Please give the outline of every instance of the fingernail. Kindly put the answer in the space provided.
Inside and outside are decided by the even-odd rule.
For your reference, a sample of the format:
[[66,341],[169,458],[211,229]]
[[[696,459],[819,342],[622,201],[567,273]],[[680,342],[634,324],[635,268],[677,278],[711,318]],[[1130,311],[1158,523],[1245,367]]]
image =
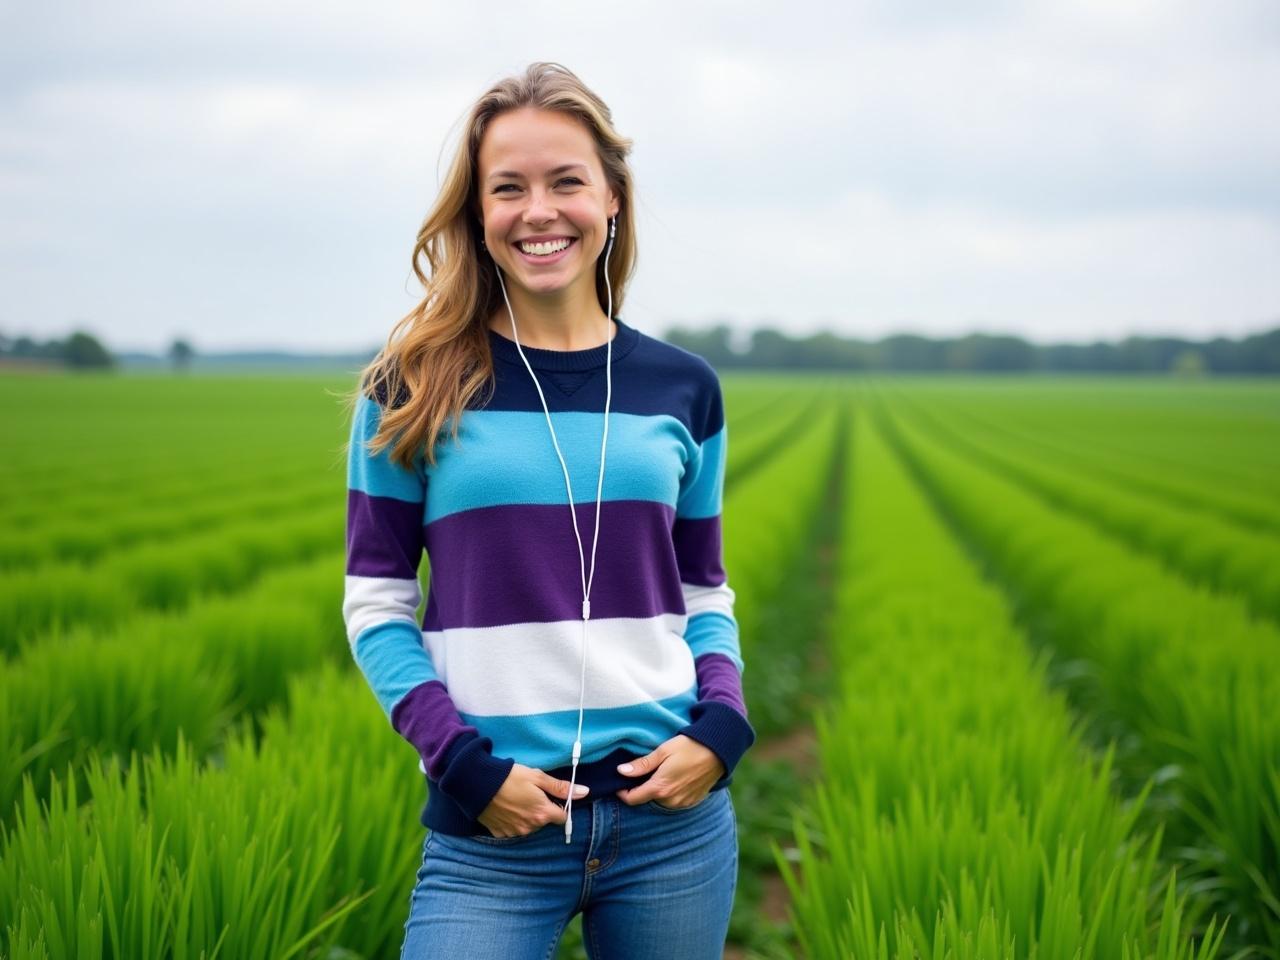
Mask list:
[[580,797],[585,796],[589,792],[589,788],[584,785],[576,785],[574,789],[575,796]]
[[631,773],[633,769],[631,763],[624,763],[619,766],[619,771],[625,773]]

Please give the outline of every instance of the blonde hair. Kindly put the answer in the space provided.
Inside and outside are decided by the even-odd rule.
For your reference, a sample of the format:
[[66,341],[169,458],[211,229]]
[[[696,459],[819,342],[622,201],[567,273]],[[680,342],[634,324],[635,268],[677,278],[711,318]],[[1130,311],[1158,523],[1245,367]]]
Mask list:
[[[391,458],[408,469],[417,451],[424,450],[427,464],[435,464],[434,448],[446,421],[451,419],[455,443],[463,409],[482,388],[493,385],[493,364],[486,322],[504,301],[495,273],[482,265],[485,260],[481,205],[476,185],[479,148],[488,125],[498,115],[527,106],[560,112],[580,121],[591,135],[607,181],[619,201],[615,239],[607,264],[615,315],[624,300],[626,285],[635,268],[636,252],[632,178],[626,159],[634,142],[614,131],[610,109],[568,69],[554,62],[533,62],[521,74],[502,79],[485,92],[471,108],[453,160],[437,198],[418,231],[411,267],[426,291],[422,301],[395,324],[379,354],[361,371],[358,388],[348,399],[352,411],[361,392],[385,406],[380,426],[368,449],[375,455],[394,442]],[[596,286],[602,312],[609,308],[602,255],[597,265]],[[425,275],[418,259],[425,256],[429,269]]]

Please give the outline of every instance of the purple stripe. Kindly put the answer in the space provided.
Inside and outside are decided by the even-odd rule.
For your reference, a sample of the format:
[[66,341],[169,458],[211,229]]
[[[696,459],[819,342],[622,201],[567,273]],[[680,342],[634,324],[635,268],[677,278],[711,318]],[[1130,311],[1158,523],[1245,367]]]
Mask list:
[[394,729],[417,749],[431,778],[438,781],[444,774],[448,749],[456,738],[469,732],[478,734],[477,728],[464,723],[444,685],[437,679],[413,687],[392,710],[391,721]]
[[722,549],[721,514],[705,518],[677,518],[673,524],[672,534],[681,581],[688,584],[703,586],[717,586],[725,582],[726,576],[723,566]]
[[699,689],[698,700],[714,700],[728,705],[746,717],[747,713],[741,683],[741,676],[734,662],[722,653],[708,653],[697,657],[695,661]]
[[685,611],[671,532],[674,510],[662,502],[644,500],[610,500],[602,503],[594,577],[591,573],[591,554],[595,523],[595,501],[575,505],[583,558],[582,562],[567,505],[507,505],[479,508],[451,514],[427,525],[424,536],[433,567],[422,629],[431,630],[581,619],[582,563],[590,580],[591,618],[646,618]]
[[408,579],[414,579],[421,558],[423,505],[386,497],[371,496],[359,490],[348,490],[347,535],[347,575]]

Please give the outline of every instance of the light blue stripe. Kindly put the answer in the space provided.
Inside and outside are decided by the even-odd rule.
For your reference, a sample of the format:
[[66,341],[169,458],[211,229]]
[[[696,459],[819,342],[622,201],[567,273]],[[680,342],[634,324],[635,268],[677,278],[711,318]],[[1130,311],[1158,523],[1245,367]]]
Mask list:
[[[583,747],[580,763],[596,761],[620,748],[646,754],[689,724],[691,707],[696,702],[697,685],[675,697],[617,708],[583,710]],[[572,746],[577,735],[578,709],[571,710],[518,716],[480,716],[462,713],[463,720],[476,727],[482,736],[493,738],[493,756],[518,757],[522,763],[545,771],[572,763]]]
[[736,620],[718,612],[707,612],[694,615],[689,618],[685,633],[685,639],[692,651],[694,658],[709,653],[719,653],[729,657],[736,665],[741,674],[744,669],[744,662],[740,654],[739,629]]
[[392,444],[375,456],[370,454],[364,443],[375,436],[381,420],[381,409],[377,402],[360,393],[354,413],[348,462],[348,489],[361,491],[372,496],[388,497],[420,504],[425,497],[423,476],[394,463],[391,458]]
[[724,481],[727,456],[727,423],[715,434],[705,440],[696,459],[696,469],[686,473],[682,481],[677,508],[677,516],[683,518],[707,518],[720,514],[722,509]]
[[353,656],[388,718],[393,707],[413,688],[425,682],[439,679],[429,652],[422,644],[422,632],[416,624],[406,620],[391,620],[365,629],[356,637]]
[[[568,504],[565,480],[544,412],[467,410],[460,421],[458,445],[448,433],[436,448],[437,463],[426,470],[429,489],[426,523],[465,510],[511,504]],[[675,508],[685,464],[697,455],[697,447],[685,426],[673,416],[624,414],[611,411],[602,499],[659,501]],[[575,504],[590,504],[596,500],[604,422],[604,413],[564,411],[550,415],[560,450],[567,464]]]

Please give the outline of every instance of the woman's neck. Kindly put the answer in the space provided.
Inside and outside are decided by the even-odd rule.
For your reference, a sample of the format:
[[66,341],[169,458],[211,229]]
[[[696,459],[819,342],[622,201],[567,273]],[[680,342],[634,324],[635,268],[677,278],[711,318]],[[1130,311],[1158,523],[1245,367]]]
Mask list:
[[508,289],[519,337],[512,329],[510,316],[505,301],[490,319],[489,328],[504,336],[531,348],[564,351],[583,350],[601,346],[616,334],[612,319],[606,318],[593,293],[588,296],[571,297],[568,290],[560,297],[527,297],[522,292]]

